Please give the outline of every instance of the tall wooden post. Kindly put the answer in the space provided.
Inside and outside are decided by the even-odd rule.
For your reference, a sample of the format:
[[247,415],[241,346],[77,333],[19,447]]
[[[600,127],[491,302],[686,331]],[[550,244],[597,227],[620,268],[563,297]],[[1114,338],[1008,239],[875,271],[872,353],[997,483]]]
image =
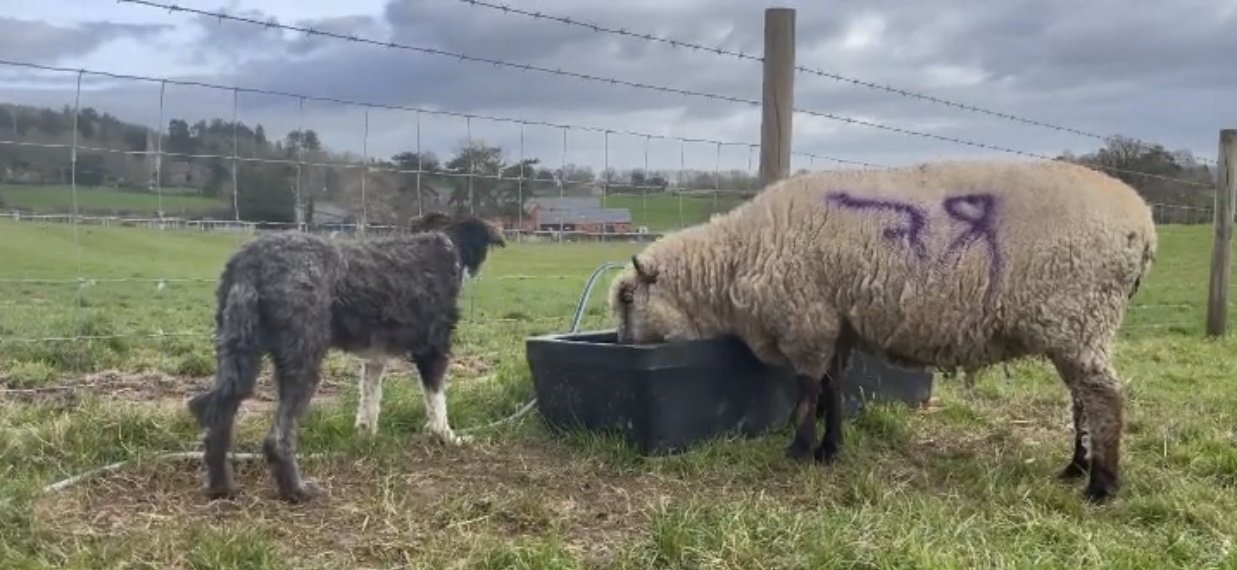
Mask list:
[[1234,207],[1237,203],[1237,129],[1225,129],[1220,132],[1219,154],[1217,164],[1217,182],[1215,200],[1215,226],[1210,279],[1206,331],[1209,336],[1218,336],[1226,333],[1228,296],[1230,284],[1231,246],[1234,218]]
[[759,178],[761,188],[790,174],[790,167],[794,97],[795,55],[795,10],[788,8],[768,8],[765,12],[763,74],[762,116]]

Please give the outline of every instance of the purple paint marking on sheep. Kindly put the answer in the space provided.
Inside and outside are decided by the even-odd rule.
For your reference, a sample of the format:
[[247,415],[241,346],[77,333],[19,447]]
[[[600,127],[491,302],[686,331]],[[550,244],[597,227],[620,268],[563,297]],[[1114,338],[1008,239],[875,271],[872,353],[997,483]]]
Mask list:
[[886,228],[883,232],[883,237],[895,241],[904,238],[908,242],[918,258],[925,260],[928,256],[922,235],[927,223],[927,216],[922,208],[911,203],[893,200],[877,200],[853,197],[848,192],[830,192],[827,197],[827,201],[849,209],[864,210],[871,209],[893,211],[906,216],[906,226]]
[[983,240],[988,247],[989,263],[989,282],[986,295],[992,295],[1003,270],[1003,258],[1001,254],[995,224],[996,199],[992,194],[983,194],[970,194],[946,198],[942,203],[943,208],[951,218],[968,225],[968,229],[951,242],[945,254],[945,259],[951,259],[955,266],[960,260],[963,250],[979,240]]

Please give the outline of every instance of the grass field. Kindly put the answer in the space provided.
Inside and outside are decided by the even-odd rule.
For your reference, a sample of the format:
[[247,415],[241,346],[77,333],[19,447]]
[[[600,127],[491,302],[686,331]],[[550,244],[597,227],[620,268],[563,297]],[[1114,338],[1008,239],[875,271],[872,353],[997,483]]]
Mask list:
[[[1237,390],[1233,390],[1235,341],[1201,339],[1210,239],[1208,228],[1162,228],[1161,259],[1135,301],[1118,349],[1118,368],[1129,383],[1124,489],[1113,504],[1093,508],[1079,501],[1080,486],[1057,483],[1051,476],[1068,458],[1070,439],[1066,390],[1044,364],[1022,363],[1007,380],[998,367],[981,378],[973,396],[951,382],[940,383],[927,410],[878,405],[846,425],[847,447],[838,463],[828,468],[790,463],[781,456],[789,430],[750,440],[718,441],[672,457],[643,458],[612,437],[550,434],[532,414],[513,424],[473,434],[478,441],[462,449],[438,446],[423,433],[420,389],[406,368],[387,376],[379,436],[371,440],[353,433],[355,366],[336,354],[301,431],[302,468],[330,494],[310,505],[288,506],[274,499],[265,469],[258,463],[238,463],[241,499],[208,504],[200,494],[197,461],[141,461],[161,452],[196,449],[198,438],[181,405],[186,395],[207,385],[213,364],[208,337],[215,275],[240,237],[109,228],[80,228],[76,243],[70,227],[0,221],[1,277],[57,281],[0,282],[0,337],[93,335],[92,341],[0,343],[0,466],[0,568],[1068,568],[1237,568],[1232,537],[1237,536]],[[521,341],[530,334],[565,330],[586,276],[602,261],[623,261],[638,244],[517,245],[495,252],[480,282],[469,287],[448,392],[451,421],[460,430],[509,415],[532,394]],[[256,451],[270,420],[271,387],[265,379],[241,415],[236,451]],[[56,493],[41,493],[42,485],[125,458],[139,461]],[[603,279],[590,305],[586,328],[602,326]],[[161,331],[198,333],[197,337],[112,337]],[[156,286],[161,277],[201,278]],[[96,278],[77,287],[77,275]]]
[[[131,214],[155,214],[160,207],[160,196],[156,194],[101,187],[79,187],[77,189],[77,205],[81,213],[112,214],[119,212],[127,212]],[[6,208],[27,210],[39,213],[71,213],[73,206],[73,188],[67,185],[29,186],[0,185],[0,198]],[[186,193],[177,189],[163,189],[162,206],[166,216],[176,216],[202,214],[221,205],[220,200]]]
[[[691,196],[680,198],[676,195],[654,195],[644,197],[637,195],[611,195],[606,198],[607,207],[628,208],[635,226],[646,226],[655,231],[675,229],[707,220],[712,214],[729,210],[741,202],[737,197],[724,195],[712,196]],[[153,193],[136,192],[119,189],[79,186],[77,192],[78,209],[83,213],[110,214],[117,212],[128,212],[132,215],[154,215],[159,209],[159,196]],[[0,185],[0,201],[5,208],[29,210],[38,213],[67,213],[72,211],[73,201],[72,188],[68,186],[28,186]],[[219,206],[218,200],[188,193],[177,189],[164,189],[162,203],[166,216],[192,215],[205,213]]]

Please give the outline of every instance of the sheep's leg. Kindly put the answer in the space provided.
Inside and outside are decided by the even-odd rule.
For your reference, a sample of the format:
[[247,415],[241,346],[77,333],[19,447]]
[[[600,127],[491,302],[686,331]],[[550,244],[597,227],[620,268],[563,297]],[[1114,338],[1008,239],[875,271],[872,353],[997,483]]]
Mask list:
[[1072,480],[1083,476],[1090,470],[1089,443],[1088,431],[1082,400],[1076,392],[1071,389],[1072,403],[1072,413],[1075,431],[1073,456],[1070,462],[1058,474],[1058,478],[1065,480]]
[[963,384],[964,388],[968,393],[972,393],[974,390],[976,370],[968,369],[964,369],[962,372]]
[[276,359],[276,377],[279,400],[275,420],[264,441],[263,451],[281,499],[298,504],[311,499],[322,492],[317,485],[302,478],[296,457],[298,425],[316,391],[323,354],[317,353]]
[[1085,498],[1091,502],[1100,503],[1111,499],[1121,487],[1119,466],[1121,437],[1124,426],[1124,397],[1121,382],[1106,356],[1094,357],[1088,358],[1055,358],[1054,363],[1060,374],[1081,404],[1081,426],[1085,423],[1085,432],[1076,429],[1075,440],[1075,456],[1084,437],[1089,435],[1090,451],[1090,479],[1084,491]]
[[806,458],[812,451],[816,444],[816,427],[817,415],[813,411],[818,405],[822,384],[819,379],[808,375],[798,374],[799,398],[795,412],[795,417],[800,419],[792,441],[785,451],[787,456],[797,460]]
[[414,357],[414,361],[422,380],[427,420],[424,428],[442,442],[448,444],[457,445],[467,442],[467,438],[455,434],[449,424],[445,391],[445,375],[449,361],[448,354],[442,350],[431,350]]
[[359,400],[355,423],[355,427],[363,433],[370,435],[376,435],[378,428],[378,421],[382,396],[382,381],[388,366],[388,359],[381,357],[367,357],[361,359],[360,365],[359,384]]
[[821,442],[814,455],[815,459],[822,464],[831,464],[840,451],[843,443],[843,406],[840,383],[842,373],[849,358],[850,347],[841,342],[834,352],[828,372],[822,377],[819,406],[824,411],[825,427]]

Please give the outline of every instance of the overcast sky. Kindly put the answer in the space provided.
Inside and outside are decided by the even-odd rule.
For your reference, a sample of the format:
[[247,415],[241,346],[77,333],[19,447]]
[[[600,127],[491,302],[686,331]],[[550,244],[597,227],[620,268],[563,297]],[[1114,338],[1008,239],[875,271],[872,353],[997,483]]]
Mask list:
[[[1230,56],[1237,51],[1237,0],[1118,1],[1012,0],[935,1],[835,0],[776,4],[797,8],[797,64],[1100,134],[1126,134],[1214,158],[1218,128],[1237,127],[1237,71]],[[271,89],[308,95],[677,136],[748,142],[759,141],[759,107],[603,84],[277,30],[104,0],[0,0],[0,59],[162,78],[185,78],[223,85]],[[175,0],[178,5],[478,56],[754,100],[761,95],[761,64],[504,13],[451,0]],[[796,78],[796,107],[1044,154],[1093,151],[1098,141],[802,74]],[[756,54],[762,52],[762,4],[743,0],[518,0],[516,7]],[[417,146],[417,113],[371,110],[366,138],[363,108],[308,102],[300,112],[297,99],[241,94],[237,103],[239,119],[279,136],[300,124],[318,130],[329,147],[384,157]],[[794,150],[889,165],[991,152],[796,114]],[[159,122],[159,84],[86,78],[82,103],[152,127]],[[443,156],[468,136],[502,145],[519,158],[520,125],[422,114],[421,145]],[[646,139],[628,136],[603,134],[572,130],[567,133],[565,161],[601,168],[643,166]],[[73,102],[74,74],[35,74],[0,64],[0,99],[59,106]],[[233,98],[229,91],[167,86],[163,118],[231,118]],[[717,145],[654,140],[647,149],[651,167],[713,169],[718,161]],[[525,153],[555,166],[564,160],[563,131],[529,126],[524,131]],[[757,167],[759,157],[744,147],[723,147],[720,167]],[[810,166],[807,158],[796,157],[794,168]]]

